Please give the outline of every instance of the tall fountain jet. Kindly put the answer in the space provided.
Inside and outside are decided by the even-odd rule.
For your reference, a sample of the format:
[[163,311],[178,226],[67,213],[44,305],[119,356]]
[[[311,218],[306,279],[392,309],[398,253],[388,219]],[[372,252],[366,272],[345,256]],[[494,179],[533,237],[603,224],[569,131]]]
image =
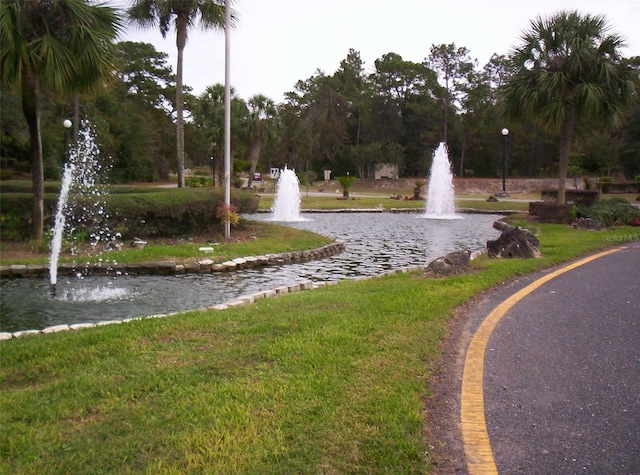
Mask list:
[[96,142],[93,129],[86,119],[81,122],[78,141],[70,149],[64,168],[60,194],[58,200],[51,245],[51,251],[49,263],[50,277],[50,290],[51,296],[56,296],[58,262],[67,222],[71,214],[72,196],[85,200],[80,221],[84,223],[93,222],[94,228],[89,236],[92,246],[113,240],[110,230],[101,224],[108,216],[104,209],[104,188],[97,186],[96,182],[102,169],[99,160],[100,150]]
[[58,199],[57,210],[55,217],[53,234],[51,243],[50,266],[50,290],[51,296],[56,296],[57,276],[57,266],[62,243],[63,232],[65,228],[66,220],[66,211],[69,194],[75,169],[75,164],[65,162],[60,194]]
[[301,217],[300,212],[300,208],[301,198],[298,178],[293,169],[288,169],[285,165],[285,169],[281,170],[277,185],[276,197],[272,209],[272,221],[290,222],[305,221],[306,219]]
[[433,219],[459,219],[455,212],[453,176],[449,159],[447,145],[443,142],[441,142],[435,152],[430,172],[430,176],[428,188],[426,211],[425,217]]

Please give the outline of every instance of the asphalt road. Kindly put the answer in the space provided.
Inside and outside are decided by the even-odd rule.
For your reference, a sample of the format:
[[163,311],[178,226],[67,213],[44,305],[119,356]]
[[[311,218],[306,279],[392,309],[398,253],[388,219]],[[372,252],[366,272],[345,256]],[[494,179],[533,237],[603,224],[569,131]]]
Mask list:
[[528,293],[505,313],[491,333],[486,346],[483,383],[486,426],[497,470],[501,474],[640,474],[640,243],[637,238],[623,244],[623,249],[584,264],[554,278]]

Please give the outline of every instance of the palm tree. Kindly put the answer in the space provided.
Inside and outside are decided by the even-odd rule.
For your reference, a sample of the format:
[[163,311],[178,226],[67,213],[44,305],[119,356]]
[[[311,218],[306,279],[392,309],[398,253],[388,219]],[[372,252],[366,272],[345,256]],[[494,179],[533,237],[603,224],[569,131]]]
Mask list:
[[[223,84],[218,83],[208,87],[196,100],[193,110],[193,114],[195,121],[204,132],[211,145],[211,152],[215,158],[216,176],[220,175],[222,171],[224,152],[224,99],[225,93]],[[230,87],[231,103],[231,115],[232,121],[231,125],[232,135],[231,139],[233,151],[233,145],[241,140],[244,127],[248,113],[246,105],[243,99],[237,96],[234,89]]]
[[[177,50],[176,105],[178,186],[184,188],[184,168],[185,164],[184,143],[183,56],[188,36],[188,30],[199,21],[201,27],[205,29],[224,28],[225,18],[225,0],[135,0],[127,12],[129,20],[143,27],[159,27],[161,34],[165,39],[173,24],[175,29]],[[235,19],[233,12],[231,17]]]
[[347,174],[346,176],[342,176],[336,177],[336,181],[341,185],[343,193],[343,199],[347,199],[350,197],[349,193],[349,189],[353,183],[357,180],[357,176]]
[[2,82],[15,88],[21,94],[23,111],[28,125],[32,158],[33,203],[32,238],[39,242],[43,236],[44,204],[44,173],[40,117],[41,111],[41,94],[43,90],[58,93],[86,91],[101,86],[115,72],[115,59],[113,43],[120,31],[122,26],[116,10],[110,7],[92,4],[84,0],[1,0],[0,5],[0,30]]
[[620,49],[625,45],[620,36],[610,33],[604,16],[588,14],[582,17],[579,12],[560,12],[548,18],[539,17],[531,22],[531,30],[522,34],[522,44],[514,50],[509,59],[513,74],[508,77],[502,91],[503,103],[507,117],[530,120],[537,118],[554,131],[559,132],[559,176],[558,203],[565,203],[565,186],[572,141],[576,125],[602,121],[610,127],[618,127],[622,120],[625,109],[634,99],[634,85],[632,71],[621,56]]
[[275,132],[277,111],[275,104],[272,100],[261,94],[257,94],[248,99],[248,107],[249,111],[248,122],[248,129],[250,153],[250,176],[252,178],[260,158],[261,148],[264,141],[273,138]]

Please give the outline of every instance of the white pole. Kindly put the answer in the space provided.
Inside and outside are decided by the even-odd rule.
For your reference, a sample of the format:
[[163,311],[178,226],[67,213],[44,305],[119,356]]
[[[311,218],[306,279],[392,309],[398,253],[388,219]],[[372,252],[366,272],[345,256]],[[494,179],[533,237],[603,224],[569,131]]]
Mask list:
[[230,222],[229,218],[230,206],[230,186],[231,152],[230,148],[231,144],[230,136],[231,128],[230,86],[230,33],[231,15],[230,0],[225,0],[225,99],[224,103],[225,111],[224,134],[224,202],[226,213],[224,226],[225,230],[224,233],[226,241],[230,239]]

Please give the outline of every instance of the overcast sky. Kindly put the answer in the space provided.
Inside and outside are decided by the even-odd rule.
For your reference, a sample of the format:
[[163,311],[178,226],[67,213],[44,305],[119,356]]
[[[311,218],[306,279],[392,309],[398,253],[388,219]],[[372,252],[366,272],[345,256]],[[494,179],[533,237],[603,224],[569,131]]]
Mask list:
[[[390,51],[406,60],[420,62],[426,58],[432,45],[455,43],[457,47],[466,47],[482,68],[494,53],[507,54],[519,41],[520,34],[529,28],[530,21],[540,15],[546,16],[563,9],[605,15],[612,30],[625,38],[628,47],[623,50],[625,57],[640,56],[640,0],[328,0],[236,0],[235,5],[240,20],[230,36],[231,85],[239,96],[246,99],[259,92],[280,103],[285,92],[293,90],[296,82],[311,77],[319,69],[329,75],[334,73],[351,48],[360,52],[367,73],[373,71],[374,61]],[[198,95],[209,85],[224,82],[224,33],[220,31],[203,32],[199,28],[191,31],[184,55],[184,83],[191,86]],[[175,72],[177,55],[173,30],[164,40],[158,29],[145,30],[129,27],[122,39],[152,43],[158,50],[168,54],[168,63]],[[126,7],[130,0],[108,0],[113,6]]]

